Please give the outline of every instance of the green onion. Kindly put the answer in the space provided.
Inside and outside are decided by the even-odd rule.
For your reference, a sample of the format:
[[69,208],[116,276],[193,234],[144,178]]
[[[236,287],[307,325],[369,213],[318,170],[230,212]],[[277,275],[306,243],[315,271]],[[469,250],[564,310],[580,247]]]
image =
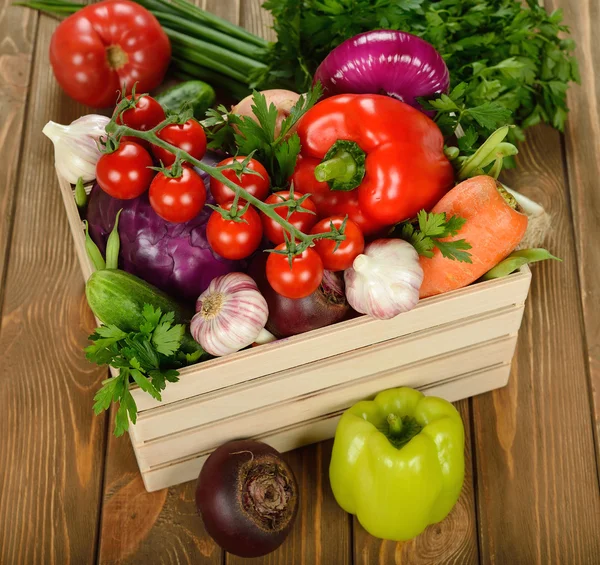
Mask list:
[[263,49],[257,46],[249,45],[235,38],[230,37],[220,32],[175,15],[159,11],[153,11],[154,15],[164,27],[188,35],[189,37],[209,41],[213,44],[246,56],[252,58],[253,64],[263,56]]
[[178,8],[202,22],[231,36],[261,47],[266,47],[269,42],[255,35],[241,27],[234,24],[211,13],[204,11],[185,0],[172,0],[172,2],[166,2],[167,4]]
[[[247,82],[247,75],[241,72],[221,63],[210,57],[189,47],[188,45],[183,45],[175,39],[172,43],[172,54],[179,58],[208,68],[241,82]],[[177,32],[168,31],[167,33],[170,37]]]

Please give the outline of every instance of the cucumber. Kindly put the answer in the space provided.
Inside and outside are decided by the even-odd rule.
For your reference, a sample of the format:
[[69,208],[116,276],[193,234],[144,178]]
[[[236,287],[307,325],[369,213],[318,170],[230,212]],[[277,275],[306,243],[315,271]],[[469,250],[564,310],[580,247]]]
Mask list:
[[[145,321],[142,312],[144,304],[149,304],[156,308],[160,308],[163,313],[174,311],[175,323],[188,324],[193,314],[192,309],[186,308],[152,285],[133,275],[117,269],[106,269],[93,272],[86,284],[86,297],[92,311],[101,322],[106,325],[114,325],[126,332],[138,331],[140,326]],[[194,341],[187,327],[180,348],[187,353],[191,353],[201,350],[201,346]]]
[[192,106],[194,118],[198,120],[203,120],[208,109],[214,104],[216,96],[213,88],[208,84],[202,81],[196,80],[191,80],[176,85],[156,95],[155,99],[162,105],[165,110],[174,111],[179,111],[184,102],[189,102]]

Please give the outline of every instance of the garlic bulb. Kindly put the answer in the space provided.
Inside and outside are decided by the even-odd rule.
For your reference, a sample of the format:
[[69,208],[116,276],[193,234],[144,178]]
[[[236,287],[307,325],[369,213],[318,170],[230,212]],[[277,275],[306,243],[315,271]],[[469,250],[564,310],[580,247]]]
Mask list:
[[266,300],[260,293],[254,280],[246,274],[238,273],[230,273],[212,280],[206,291],[201,294],[196,303],[196,313],[192,319],[190,329],[193,337],[210,355],[223,356],[237,351],[253,343],[262,331],[268,319],[268,308]]
[[55,151],[55,165],[59,174],[71,184],[75,184],[80,176],[84,183],[94,180],[96,175],[96,164],[101,155],[97,142],[100,136],[106,135],[105,128],[110,118],[101,115],[91,114],[80,117],[69,125],[63,125],[50,121],[45,125],[42,131],[53,142]]
[[419,289],[423,280],[423,271],[420,265],[418,254],[412,245],[405,241],[397,239],[379,239],[369,244],[361,255],[357,256],[352,267],[344,272],[347,300],[356,311],[378,319],[390,319],[415,307],[419,299]]

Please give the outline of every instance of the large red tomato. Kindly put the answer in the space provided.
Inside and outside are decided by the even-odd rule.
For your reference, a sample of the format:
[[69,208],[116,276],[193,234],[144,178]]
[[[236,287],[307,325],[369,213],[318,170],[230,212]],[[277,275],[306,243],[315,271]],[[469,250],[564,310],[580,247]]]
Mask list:
[[169,39],[154,16],[142,6],[128,0],[105,0],[86,7],[64,20],[57,28],[52,37],[50,45],[50,61],[57,81],[71,98],[86,105],[94,107],[107,107],[114,104],[124,84],[128,94],[137,81],[137,93],[149,92],[161,83],[170,60],[171,50]]

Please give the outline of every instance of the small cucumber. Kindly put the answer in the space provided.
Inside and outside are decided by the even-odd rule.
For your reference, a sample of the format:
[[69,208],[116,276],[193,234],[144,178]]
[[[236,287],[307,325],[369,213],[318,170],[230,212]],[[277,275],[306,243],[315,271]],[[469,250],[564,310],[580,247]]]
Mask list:
[[[163,313],[174,311],[176,323],[188,324],[193,314],[192,310],[184,307],[175,301],[165,293],[139,278],[133,275],[117,269],[105,269],[96,271],[91,275],[86,284],[86,296],[91,310],[102,323],[106,325],[112,324],[126,332],[138,331],[140,326],[144,321],[142,312],[144,304],[149,304],[156,308],[160,308]],[[182,341],[182,350],[187,353],[192,353],[201,349],[191,336],[187,330]]]
[[188,102],[192,105],[193,115],[197,120],[203,120],[208,109],[214,104],[216,96],[213,88],[208,84],[202,81],[196,80],[191,80],[176,85],[156,95],[155,99],[162,105],[165,110],[174,111],[179,111],[183,103]]

